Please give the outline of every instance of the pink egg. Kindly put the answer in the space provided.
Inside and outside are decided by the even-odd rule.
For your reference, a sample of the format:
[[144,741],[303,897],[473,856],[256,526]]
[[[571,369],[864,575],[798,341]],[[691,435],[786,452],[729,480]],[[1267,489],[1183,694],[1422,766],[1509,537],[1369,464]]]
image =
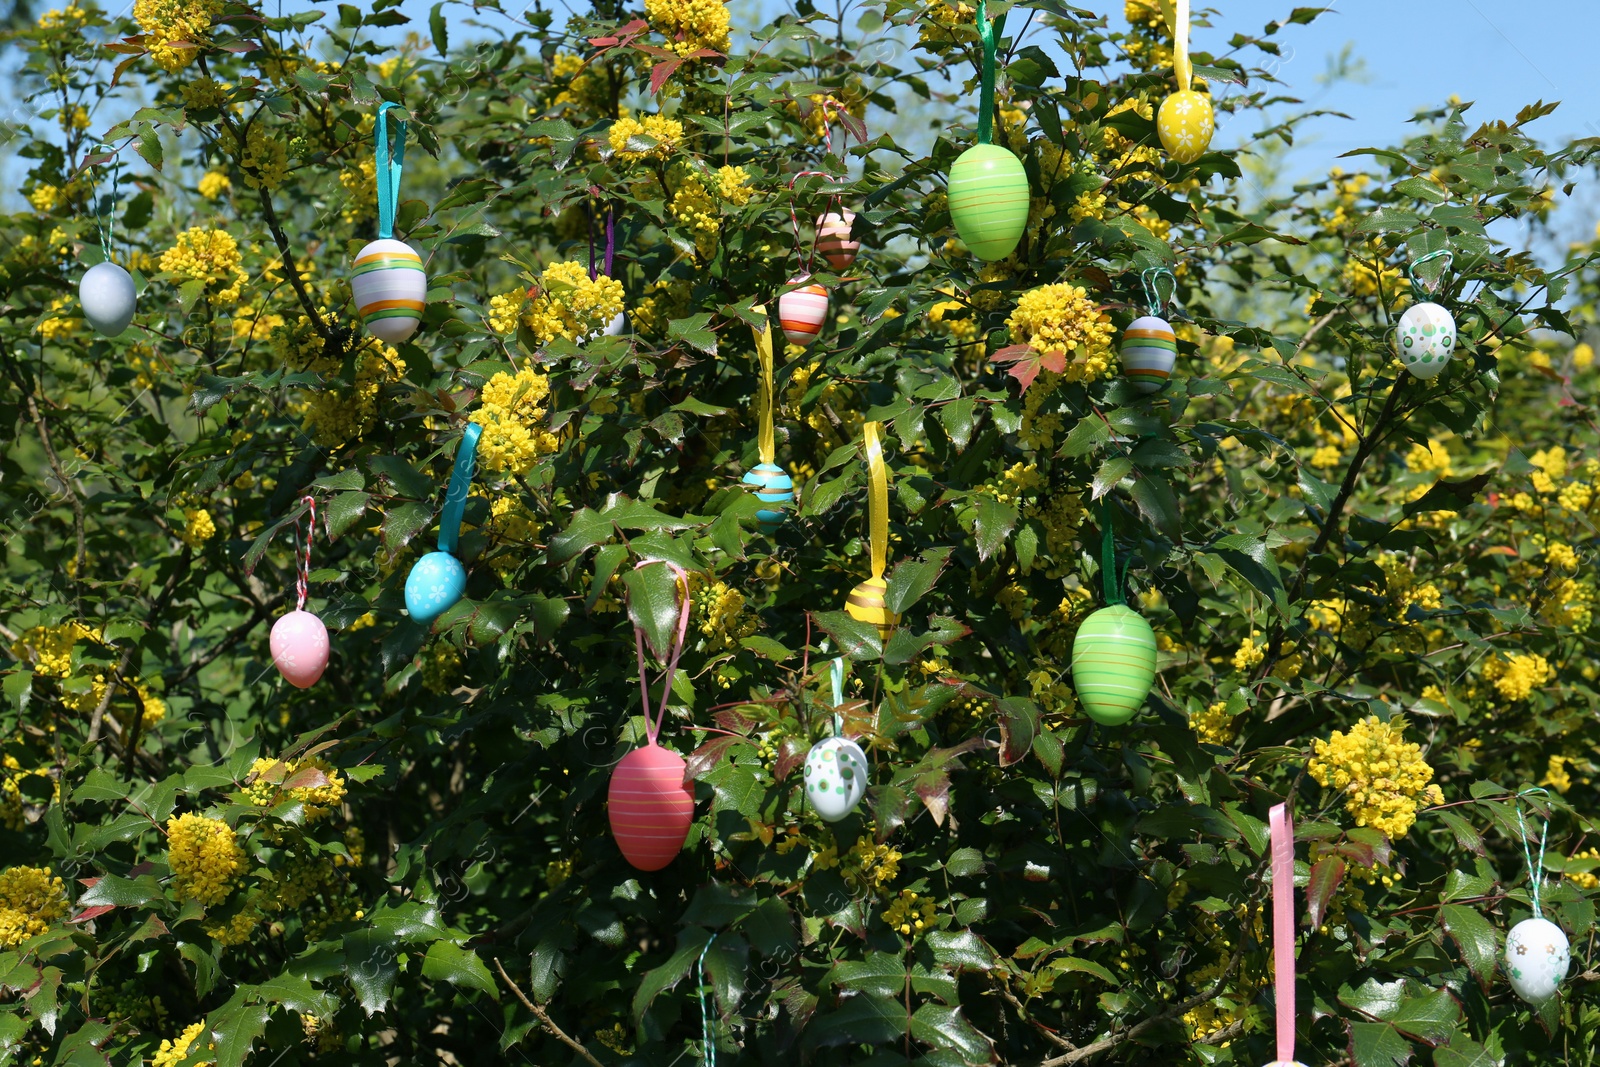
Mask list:
[[[801,345],[809,345],[820,333],[828,315],[829,297],[827,289],[820,284],[811,283],[781,295],[778,301],[778,315],[783,332],[790,342]],[[809,276],[803,275],[791,280],[791,285],[806,282]]]
[[817,221],[816,251],[838,272],[847,268],[854,262],[860,247],[860,241],[852,238],[852,228],[855,221],[855,214],[847,209],[839,212],[830,211],[821,215]]
[[301,689],[310,687],[320,679],[329,662],[330,645],[326,627],[317,616],[302,610],[295,610],[279,618],[271,630],[270,646],[275,666],[289,683]]

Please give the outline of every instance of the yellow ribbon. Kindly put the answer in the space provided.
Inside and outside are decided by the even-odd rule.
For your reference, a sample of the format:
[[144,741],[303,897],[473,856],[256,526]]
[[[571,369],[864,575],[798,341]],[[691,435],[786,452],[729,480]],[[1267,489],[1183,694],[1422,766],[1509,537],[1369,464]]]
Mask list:
[[882,579],[886,568],[888,533],[888,475],[881,444],[881,422],[864,423],[863,430],[869,475],[869,519],[872,578]]
[[756,306],[752,310],[762,315],[766,321],[760,331],[752,327],[762,374],[758,419],[758,444],[760,463],[771,464],[775,463],[775,444],[774,413],[775,401],[773,375],[773,342],[770,319],[764,306]]
[[1169,27],[1174,37],[1174,71],[1180,92],[1191,90],[1192,68],[1189,56],[1190,0],[1161,0],[1161,5]]

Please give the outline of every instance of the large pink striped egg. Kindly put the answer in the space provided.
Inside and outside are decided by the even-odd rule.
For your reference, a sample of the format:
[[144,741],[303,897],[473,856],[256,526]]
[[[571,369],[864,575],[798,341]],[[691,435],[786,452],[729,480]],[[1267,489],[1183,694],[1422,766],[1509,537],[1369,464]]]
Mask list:
[[[778,311],[780,324],[786,337],[790,342],[804,346],[811,344],[819,335],[828,315],[829,299],[827,288],[817,283],[811,283],[785,293],[778,298]],[[810,275],[803,275],[791,280],[791,284],[800,284],[806,282]]]
[[685,783],[686,762],[678,755],[652,743],[629,752],[613,769],[608,792],[608,816],[612,831],[626,860],[640,871],[656,871],[668,866],[681,850],[693,820],[694,802],[692,788]]

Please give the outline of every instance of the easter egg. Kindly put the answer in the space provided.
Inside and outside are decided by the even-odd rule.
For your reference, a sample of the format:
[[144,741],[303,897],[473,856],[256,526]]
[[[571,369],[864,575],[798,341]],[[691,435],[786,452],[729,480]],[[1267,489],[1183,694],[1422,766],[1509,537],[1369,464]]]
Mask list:
[[770,534],[776,531],[786,519],[784,506],[794,500],[792,477],[775,464],[760,463],[742,477],[742,483],[752,487],[759,501],[768,506],[757,511],[757,519],[763,531]]
[[613,770],[608,789],[608,817],[614,837],[628,862],[642,871],[657,871],[667,866],[681,850],[693,820],[694,801],[692,788],[684,782],[687,765],[683,758],[657,745],[649,744],[629,752]]
[[1141,615],[1125,605],[1112,605],[1096,611],[1083,621],[1074,639],[1071,656],[1071,667],[1078,698],[1088,716],[1102,725],[1114,726],[1127,722],[1141,709],[1154,681],[1156,657],[1156,641],[1151,627]]
[[1172,327],[1163,319],[1153,316],[1136,318],[1123,333],[1119,348],[1124,374],[1137,388],[1146,393],[1159,391],[1171,375],[1176,359],[1176,339]]
[[[782,294],[778,301],[778,314],[783,333],[790,342],[801,345],[809,345],[819,335],[828,315],[829,297],[827,289],[820,284],[812,283]],[[790,280],[792,284],[804,283],[809,276],[804,275]]]
[[317,682],[324,672],[329,661],[330,645],[326,627],[316,615],[302,610],[295,610],[280,617],[272,628],[269,642],[274,664],[285,679],[298,688],[308,688]]
[[428,624],[460,600],[465,591],[466,573],[463,564],[450,552],[434,551],[426,554],[415,563],[406,580],[404,595],[407,611],[417,623]]
[[367,244],[355,258],[350,282],[357,311],[370,334],[386,342],[395,343],[406,340],[415,332],[424,310],[427,284],[421,257],[404,242],[391,239],[380,239]]
[[1570,961],[1569,943],[1563,929],[1544,918],[1530,918],[1517,924],[1507,936],[1504,961],[1507,975],[1513,990],[1528,1003],[1538,1006],[1551,998],[1566,975]]
[[845,210],[837,212],[830,211],[821,215],[816,222],[816,250],[835,271],[842,271],[854,262],[860,247],[860,241],[852,238],[851,233],[856,216],[852,211]]
[[624,312],[618,312],[607,325],[603,331],[603,336],[620,336],[626,331],[626,318]]
[[1298,1061],[1288,1060],[1275,1060],[1265,1066],[1268,1067],[1306,1067]]
[[1396,331],[1395,342],[1398,354],[1409,372],[1420,379],[1430,380],[1443,371],[1451,359],[1456,343],[1456,326],[1448,310],[1434,303],[1422,303],[1409,308],[1401,317]]
[[804,768],[804,790],[808,801],[819,816],[829,822],[839,821],[849,814],[863,798],[867,786],[868,766],[864,753],[854,741],[841,737],[829,737],[812,746],[807,756]]
[[845,609],[851,618],[877,627],[882,641],[888,641],[899,621],[899,615],[889,611],[885,604],[886,582],[883,578],[869,578],[858,585],[848,594]]
[[1214,116],[1211,102],[1207,96],[1192,90],[1183,90],[1166,97],[1157,114],[1157,126],[1160,139],[1169,156],[1178,163],[1191,163],[1198,159],[1208,148],[1214,132]]
[[95,265],[86,272],[80,282],[80,304],[85,320],[99,333],[108,337],[117,337],[128,327],[135,313],[136,289],[131,275],[120,265],[107,261]]
[[1029,181],[1022,163],[1009,149],[991,144],[977,144],[965,151],[951,166],[947,189],[950,214],[957,233],[973,254],[986,261],[1002,260],[1013,252],[1025,229],[1030,205]]

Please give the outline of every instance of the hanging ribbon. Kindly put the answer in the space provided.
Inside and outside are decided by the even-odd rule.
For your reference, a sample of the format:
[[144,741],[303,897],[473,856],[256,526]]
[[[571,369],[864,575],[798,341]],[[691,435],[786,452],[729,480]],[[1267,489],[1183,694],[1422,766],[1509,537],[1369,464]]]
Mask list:
[[1174,36],[1174,59],[1173,66],[1179,91],[1191,90],[1192,67],[1189,55],[1190,13],[1190,0],[1177,0],[1169,16],[1169,26]]
[[663,676],[663,690],[658,712],[652,720],[649,699],[644,635],[641,627],[635,626],[636,648],[643,713],[645,718],[647,738],[650,745],[655,745],[665,718],[677,667],[684,648],[692,607],[687,575],[683,568],[670,561],[646,560],[636,565],[635,569],[654,564],[663,564],[674,572],[682,594],[679,619],[666,670]]
[[834,713],[832,717],[833,721],[833,736],[838,737],[842,732],[842,714],[841,709],[844,701],[843,692],[843,685],[846,668],[846,660],[843,656],[833,660],[830,664],[831,683]]
[[603,257],[603,266],[597,269],[596,254],[595,216],[591,197],[589,215],[589,279],[594,282],[601,273],[608,277],[612,276],[615,247],[614,208],[611,204],[606,205],[605,242]]
[[[120,172],[120,158],[116,150],[108,144],[102,143],[95,146],[93,154],[97,156],[103,153],[110,153],[112,165],[110,184],[110,192],[103,197],[96,197],[94,204],[94,214],[104,256],[107,262],[113,261],[111,248],[117,185]],[[106,209],[101,213],[100,204],[103,199]],[[95,187],[91,179],[91,188]]]
[[720,934],[713,934],[701,951],[697,965],[697,972],[701,979],[698,985],[698,991],[702,1020],[702,1060],[710,1067],[715,1067],[716,1053],[708,997],[710,978],[709,973],[705,968],[705,956]]
[[1121,605],[1126,603],[1122,589],[1123,583],[1118,577],[1116,563],[1116,552],[1109,504],[1103,500],[1101,506],[1102,548],[1102,561],[1101,566],[1106,605]]
[[1517,794],[1516,812],[1530,885],[1531,900],[1534,918],[1542,919],[1541,894],[1542,878],[1548,826],[1547,821],[1541,828],[1537,866],[1531,851],[1530,835],[1523,815],[1521,798],[1535,794],[1548,795],[1547,791],[1539,787],[1532,787]]
[[1295,929],[1293,909],[1293,832],[1287,804],[1281,803],[1272,807],[1269,814],[1272,859],[1273,895],[1273,943],[1277,1061],[1286,1064],[1295,1062]]
[[775,464],[775,442],[774,411],[775,407],[773,338],[770,318],[764,306],[757,306],[751,309],[763,316],[764,324],[759,330],[752,327],[756,345],[761,374],[760,394],[758,401],[758,443],[759,461],[764,464]]
[[[1408,266],[1408,274],[1415,293],[1420,297],[1426,297],[1437,291],[1442,286],[1444,274],[1453,263],[1453,252],[1447,249],[1441,249],[1421,256]],[[1417,276],[1417,268],[1424,264],[1442,258],[1446,260],[1437,278],[1430,284]]]
[[986,0],[978,0],[976,17],[982,52],[980,70],[980,104],[978,144],[991,144],[995,94],[996,60],[996,29],[988,18]]
[[475,468],[475,456],[482,428],[478,423],[468,423],[456,452],[453,469],[441,515],[438,548],[440,552],[455,553],[466,502]]
[[[815,257],[815,238],[809,252],[802,253],[803,240],[801,236],[801,228],[794,205],[794,198],[791,196],[790,209],[796,258],[801,264],[801,272],[806,275],[812,274]],[[791,194],[798,180],[805,177],[816,176],[839,182],[847,180],[824,171],[807,170],[796,173],[789,183]]]
[[378,217],[378,238],[383,239],[393,238],[395,221],[399,200],[399,191],[402,173],[407,124],[405,119],[398,120],[398,131],[391,153],[386,116],[387,111],[400,105],[385,101],[379,108],[375,122],[375,153]]
[[[1164,319],[1166,306],[1175,294],[1177,285],[1175,276],[1166,266],[1155,266],[1141,271],[1140,281],[1151,315]],[[1164,279],[1170,283],[1171,291],[1164,301],[1160,296],[1160,283]]]
[[863,427],[869,478],[869,529],[872,578],[882,580],[886,568],[888,539],[888,477],[881,444],[881,422],[867,422]]
[[315,528],[315,496],[307,495],[301,498],[308,510],[307,526],[302,554],[298,562],[297,587],[297,610],[304,610],[308,594],[311,546]]

